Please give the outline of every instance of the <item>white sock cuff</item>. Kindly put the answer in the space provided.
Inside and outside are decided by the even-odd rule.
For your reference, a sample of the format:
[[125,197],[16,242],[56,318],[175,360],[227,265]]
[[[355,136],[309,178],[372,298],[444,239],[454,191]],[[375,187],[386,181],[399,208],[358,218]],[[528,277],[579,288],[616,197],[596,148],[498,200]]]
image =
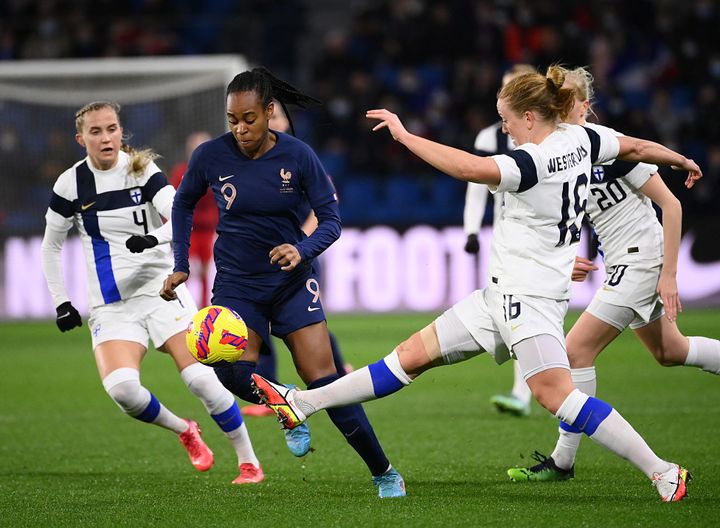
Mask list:
[[115,370],[108,374],[106,377],[101,380],[106,392],[110,392],[111,389],[122,383],[130,381],[137,381],[139,384],[140,376],[139,371],[133,368],[123,367]]
[[705,371],[718,375],[720,374],[720,341],[714,339],[701,336],[692,336],[687,338],[689,343],[687,357],[685,361],[685,365],[698,367]]
[[384,358],[384,362],[388,368],[397,379],[404,385],[408,385],[412,383],[412,379],[406,374],[402,367],[400,363],[399,357],[396,348],[393,352]]
[[596,373],[595,366],[590,367],[573,369],[570,370],[572,380],[575,384],[580,383],[593,381],[596,377]]
[[559,408],[555,416],[559,419],[569,424],[573,424],[582,408],[590,397],[577,389],[574,389],[566,398]]
[[689,344],[687,356],[685,361],[685,365],[693,366],[697,366],[698,360],[698,341],[697,337],[693,336],[689,336],[688,339]]
[[193,363],[183,369],[180,373],[180,375],[184,383],[188,386],[196,379],[199,377],[207,375],[214,375],[214,371],[211,367],[204,365],[201,363]]

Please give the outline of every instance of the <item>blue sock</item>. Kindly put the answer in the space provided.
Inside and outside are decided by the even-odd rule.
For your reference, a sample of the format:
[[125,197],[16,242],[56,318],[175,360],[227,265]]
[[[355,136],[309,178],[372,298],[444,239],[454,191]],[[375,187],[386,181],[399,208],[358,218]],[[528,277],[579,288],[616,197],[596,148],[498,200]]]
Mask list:
[[333,333],[330,332],[329,335],[334,364],[336,368],[337,372],[340,376],[344,376],[346,373],[344,365],[344,360],[341,354],[339,345],[336,338]]
[[612,411],[612,407],[604,401],[591,397],[590,396],[581,409],[573,424],[568,424],[561,421],[560,426],[564,430],[575,433],[584,433],[589,437],[596,431],[598,427]]
[[254,394],[251,385],[251,374],[255,372],[256,366],[256,362],[244,361],[238,361],[231,364],[224,364],[213,367],[218,378],[225,387],[231,392],[240,398],[248,402],[257,404],[260,403],[258,396]]
[[396,392],[405,386],[392,372],[387,365],[383,358],[375,363],[368,365],[373,385],[373,389],[376,397],[381,398]]
[[[346,407],[332,408],[326,410],[332,422],[343,434],[347,441],[360,456],[366,464],[373,476],[378,476],[383,474],[389,466],[389,461],[385,455],[361,405],[355,404]],[[307,386],[308,390],[328,385],[340,377],[337,373],[314,381]]]
[[560,428],[568,432],[579,434],[583,432],[577,427],[569,424],[563,421],[560,421]]
[[151,399],[147,406],[140,414],[132,417],[137,419],[148,423],[152,423],[157,417],[160,412],[161,407],[159,402],[154,394],[150,393]]
[[240,410],[236,401],[233,401],[233,404],[226,410],[218,414],[211,415],[213,419],[224,432],[230,432],[235,430],[243,424],[242,416]]
[[259,355],[256,370],[255,372],[265,378],[271,380],[277,379],[277,366],[276,351],[274,345],[263,343]]

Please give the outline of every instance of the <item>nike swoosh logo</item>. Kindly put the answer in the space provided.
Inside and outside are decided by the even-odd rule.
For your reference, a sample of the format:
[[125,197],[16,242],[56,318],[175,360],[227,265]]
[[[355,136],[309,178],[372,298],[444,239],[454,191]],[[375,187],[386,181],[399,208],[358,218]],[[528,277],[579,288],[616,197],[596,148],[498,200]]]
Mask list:
[[517,329],[521,326],[522,326],[522,323],[515,325],[511,325],[511,331],[515,331]]
[[219,178],[218,178],[221,182],[233,177],[234,177],[234,173],[233,175],[223,176],[219,176]]
[[307,307],[307,311],[310,312],[312,312],[320,309],[320,307]]
[[92,202],[88,204],[85,204],[81,205],[81,210],[84,211],[88,209],[94,205],[95,205],[96,202]]
[[184,315],[180,315],[182,316],[176,316],[175,319],[177,321],[179,321],[184,318]]
[[62,315],[57,317],[57,319],[62,319],[70,316],[70,313],[66,313]]
[[343,434],[347,437],[345,438],[349,438],[356,433],[359,429],[359,427],[356,427],[352,432],[348,433],[345,433]]

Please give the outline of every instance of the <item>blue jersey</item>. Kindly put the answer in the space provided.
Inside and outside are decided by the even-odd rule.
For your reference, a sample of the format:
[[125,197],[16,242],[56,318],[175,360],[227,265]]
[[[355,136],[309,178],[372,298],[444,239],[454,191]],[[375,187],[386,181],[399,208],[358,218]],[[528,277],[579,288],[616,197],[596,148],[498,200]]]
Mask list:
[[[289,274],[281,270],[279,264],[270,264],[269,253],[274,247],[286,243],[295,245],[306,265],[339,237],[341,229],[336,193],[332,183],[312,149],[305,143],[290,135],[272,131],[277,137],[276,145],[257,159],[250,159],[241,152],[232,133],[227,133],[203,144],[194,151],[174,200],[172,213],[175,271],[189,272],[188,253],[193,208],[210,186],[219,209],[218,236],[214,251],[215,262],[218,274],[253,279],[265,285],[281,285]],[[300,229],[307,215],[307,206],[303,202],[309,203],[318,218],[319,228],[308,238]]]

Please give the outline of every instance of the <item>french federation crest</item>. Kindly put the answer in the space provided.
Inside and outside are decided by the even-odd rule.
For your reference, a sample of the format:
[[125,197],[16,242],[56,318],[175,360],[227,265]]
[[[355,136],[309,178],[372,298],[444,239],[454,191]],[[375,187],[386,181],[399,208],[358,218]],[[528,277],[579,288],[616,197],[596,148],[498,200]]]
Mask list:
[[281,182],[280,193],[290,193],[294,192],[294,190],[290,183],[292,175],[292,172],[286,171],[283,167],[280,171]]
[[142,202],[142,193],[141,189],[136,187],[137,188],[130,189],[129,192],[130,196],[132,200],[136,205],[140,205]]

